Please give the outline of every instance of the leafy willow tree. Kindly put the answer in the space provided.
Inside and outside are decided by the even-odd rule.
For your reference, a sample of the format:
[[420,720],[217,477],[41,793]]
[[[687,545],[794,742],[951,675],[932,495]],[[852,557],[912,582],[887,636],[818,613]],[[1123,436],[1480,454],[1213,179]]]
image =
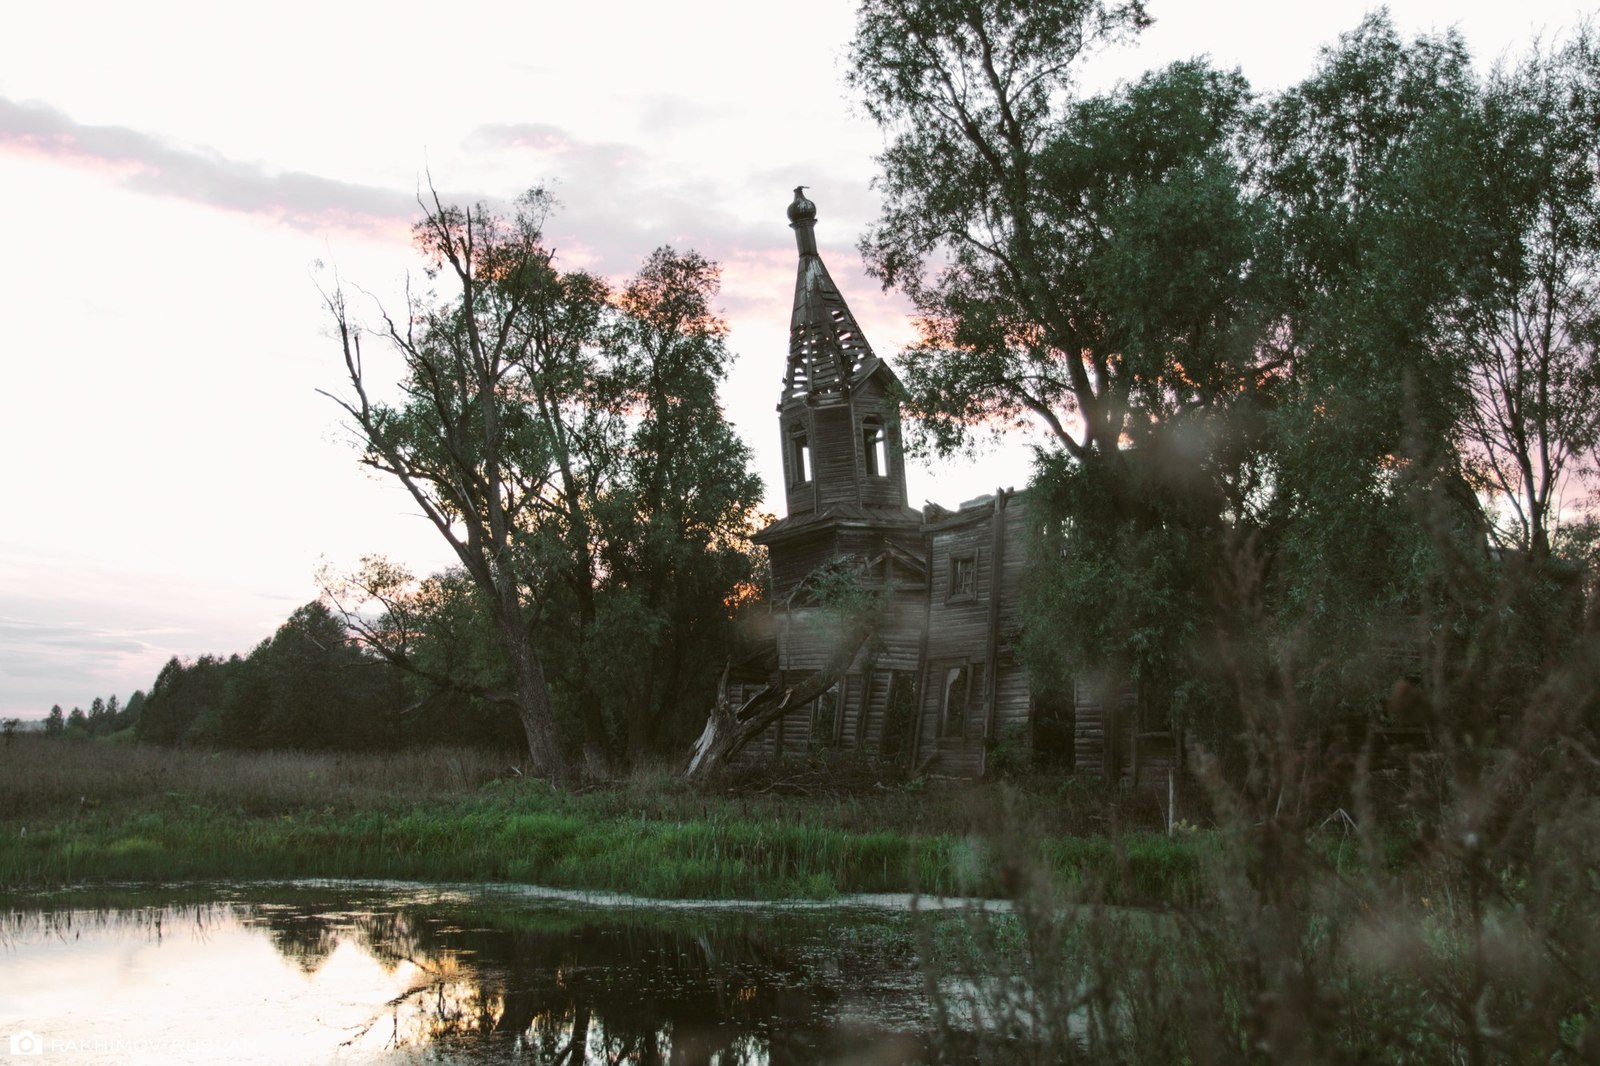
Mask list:
[[1477,163],[1487,189],[1484,230],[1493,242],[1480,294],[1460,307],[1452,339],[1467,362],[1474,399],[1466,429],[1482,480],[1501,504],[1494,529],[1501,544],[1522,550],[1538,563],[1549,556],[1563,498],[1571,505],[1583,480],[1595,477],[1600,427],[1600,113],[1600,57],[1591,31],[1584,27],[1560,47],[1538,50],[1514,67],[1497,69],[1488,81],[1483,100],[1484,150]]
[[[754,593],[754,549],[749,540],[762,494],[761,480],[751,469],[752,455],[722,414],[717,395],[732,358],[725,344],[727,326],[711,307],[720,283],[716,265],[694,253],[678,254],[664,247],[651,255],[639,273],[619,293],[609,346],[612,378],[632,421],[618,474],[596,509],[605,608],[597,621],[595,668],[587,676],[609,682],[599,695],[607,707],[620,709],[611,725],[630,761],[636,764],[652,752],[681,750],[712,700],[712,684],[731,639],[730,621],[743,599]],[[619,670],[614,665],[632,661],[638,666]]]
[[490,617],[482,608],[479,594],[466,571],[456,566],[418,580],[410,570],[382,556],[366,556],[351,573],[325,572],[320,578],[330,598],[365,645],[415,679],[427,695],[447,690],[487,704],[505,706],[506,699],[495,694],[504,687],[509,672]]
[[[560,272],[541,240],[547,197],[537,191],[523,198],[511,220],[435,204],[418,231],[435,261],[432,276],[452,279],[456,295],[413,301],[408,331],[386,318],[381,333],[402,362],[404,401],[392,407],[371,398],[356,328],[337,293],[331,300],[356,398],[340,401],[367,445],[366,463],[400,478],[457,554],[461,569],[421,582],[383,560],[369,560],[342,586],[380,611],[365,619],[351,600],[347,616],[381,654],[435,686],[518,707],[537,772],[559,775],[564,765],[562,738],[574,738],[589,774],[606,774],[621,757],[640,759],[653,744],[682,735],[690,703],[703,714],[730,617],[728,598],[752,576],[748,536],[761,491],[747,451],[720,413],[715,389],[727,371],[726,326],[711,310],[720,285],[716,265],[695,254],[660,248],[619,292],[587,274]],[[485,630],[493,635],[491,654],[471,650]]]
[[1252,110],[1243,78],[1195,62],[1172,65],[1106,96],[1079,98],[1074,63],[1093,49],[1131,35],[1148,22],[1142,5],[1073,1],[1026,5],[980,0],[910,4],[886,0],[862,5],[849,78],[889,137],[879,181],[886,207],[862,247],[872,269],[912,298],[923,318],[924,340],[905,355],[905,384],[935,449],[962,448],[988,427],[1034,418],[1048,430],[1034,498],[1050,516],[1046,557],[1070,561],[1041,570],[1030,658],[1037,672],[1057,680],[1088,653],[1111,658],[1148,688],[1169,691],[1182,673],[1184,647],[1202,629],[1223,516],[1248,513],[1260,490],[1257,438],[1281,377],[1283,353],[1271,343],[1277,259],[1266,214],[1245,182],[1240,145]]
[[384,313],[376,334],[399,359],[401,400],[391,404],[374,396],[375,383],[363,356],[364,330],[351,320],[341,290],[327,296],[353,396],[335,397],[366,447],[362,462],[399,480],[456,556],[480,595],[511,674],[510,691],[499,697],[517,708],[535,773],[556,778],[565,772],[543,663],[533,636],[548,585],[548,540],[530,536],[562,475],[563,451],[587,425],[543,424],[534,417],[536,403],[547,410],[575,401],[604,306],[604,286],[596,277],[558,271],[541,233],[550,199],[537,189],[521,198],[509,219],[482,208],[446,206],[437,196],[414,230],[416,244],[427,259],[427,278],[450,286],[450,296],[408,294],[408,306],[399,321]]
[[1461,428],[1471,406],[1463,366],[1446,343],[1450,313],[1475,297],[1484,262],[1483,189],[1473,162],[1483,149],[1478,88],[1463,41],[1455,34],[1404,41],[1384,14],[1370,16],[1323,51],[1318,67],[1306,80],[1263,104],[1256,140],[1258,164],[1252,175],[1280,235],[1285,278],[1278,331],[1286,358],[1282,401],[1272,414],[1265,462],[1269,487],[1258,515],[1263,551],[1271,560],[1266,601],[1281,641],[1296,644],[1295,678],[1318,707],[1348,712],[1369,709],[1397,674],[1421,671],[1415,655],[1425,628],[1443,609],[1443,570],[1476,567],[1481,510],[1465,476]]
[[[862,243],[870,268],[913,298],[932,335],[907,355],[906,380],[915,408],[943,447],[959,445],[974,422],[1038,416],[1070,455],[1116,451],[1126,413],[1118,377],[1080,270],[1095,234],[1071,224],[1100,179],[1090,172],[1073,174],[1068,127],[1075,61],[1095,47],[1136,31],[1148,21],[1140,4],[1112,7],[1096,0],[1067,0],[1031,5],[964,0],[925,3],[884,0],[861,5],[847,79],[890,138],[878,184],[885,202],[883,216]],[[930,277],[926,265],[935,253],[944,257],[949,268]]]
[[[1574,132],[1589,107],[1569,64],[1538,93],[1526,71],[1485,88],[1455,34],[1404,41],[1381,13],[1328,47],[1310,78],[1273,98],[1258,101],[1238,74],[1182,62],[1096,97],[1077,95],[1072,65],[1089,50],[1134,33],[1148,20],[1138,3],[869,0],[861,7],[849,78],[889,138],[879,181],[885,210],[861,246],[875,272],[915,301],[924,337],[906,356],[905,385],[935,451],[965,447],[992,428],[1032,419],[1045,427],[1032,502],[1042,535],[1025,653],[1045,684],[1099,662],[1134,683],[1153,718],[1185,718],[1233,735],[1220,637],[1238,650],[1249,640],[1297,662],[1258,660],[1251,669],[1289,676],[1323,708],[1370,707],[1416,645],[1420,620],[1446,612],[1465,633],[1488,599],[1441,575],[1482,575],[1482,509],[1472,490],[1472,426],[1484,413],[1482,337],[1555,289],[1536,284],[1541,213],[1562,187],[1572,251],[1562,283],[1588,278],[1579,249],[1593,158]],[[1555,376],[1580,392],[1586,377],[1572,361]],[[1560,340],[1583,339],[1576,298]]]

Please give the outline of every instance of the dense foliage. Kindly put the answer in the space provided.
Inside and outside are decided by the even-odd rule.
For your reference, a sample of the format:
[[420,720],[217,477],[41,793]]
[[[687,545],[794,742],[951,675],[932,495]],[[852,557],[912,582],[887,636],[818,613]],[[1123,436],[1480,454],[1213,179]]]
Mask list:
[[277,632],[243,657],[203,656],[189,663],[174,658],[163,668],[146,698],[134,730],[138,739],[160,744],[232,749],[352,750],[391,747],[410,742],[482,743],[508,740],[509,723],[473,713],[469,704],[443,708],[417,704],[402,674],[353,640],[342,619],[321,602],[314,601],[296,610]]
[[1308,79],[1272,97],[1200,62],[1177,64],[1095,97],[1076,93],[1074,61],[1087,50],[1141,28],[1144,4],[1080,0],[865,0],[849,75],[890,138],[881,164],[885,212],[862,246],[881,278],[914,298],[926,324],[904,378],[933,450],[957,449],[1024,418],[1045,428],[1029,504],[1038,532],[1024,649],[1037,688],[1098,679],[1106,696],[1133,695],[1142,730],[1178,729],[1218,847],[1196,908],[1157,932],[1074,904],[1102,899],[1043,870],[1027,851],[1038,832],[1009,814],[996,820],[995,860],[1014,869],[1020,934],[941,987],[940,1024],[955,1045],[975,1018],[985,1061],[1257,1063],[1600,1062],[1600,851],[1600,601],[1594,594],[1592,499],[1600,380],[1596,256],[1600,251],[1600,56],[1588,29],[1483,76],[1455,34],[1404,41],[1380,12],[1327,48]]
[[1078,59],[1143,27],[1142,3],[870,0],[861,7],[849,78],[889,138],[879,182],[886,206],[862,246],[875,272],[917,302],[924,334],[906,358],[905,381],[928,448],[947,453],[1026,420],[1043,427],[1031,504],[1040,536],[1025,653],[1046,687],[1077,677],[1133,687],[1148,729],[1180,725],[1217,748],[1239,736],[1238,670],[1275,672],[1322,719],[1374,713],[1398,676],[1421,676],[1460,656],[1493,619],[1496,597],[1518,603],[1522,645],[1534,659],[1581,608],[1571,562],[1590,550],[1575,509],[1595,473],[1599,412],[1595,256],[1599,252],[1600,60],[1587,33],[1481,77],[1455,34],[1404,41],[1379,13],[1326,49],[1310,78],[1272,97],[1255,95],[1240,73],[1180,62],[1096,96],[1075,91]]
[[[549,198],[534,189],[508,215],[436,203],[415,230],[431,279],[450,291],[413,296],[404,324],[387,317],[369,331],[352,320],[339,291],[327,300],[343,344],[350,394],[338,399],[365,449],[363,462],[403,483],[459,560],[459,567],[422,581],[381,559],[369,559],[353,574],[328,581],[330,590],[368,647],[428,685],[513,708],[521,718],[534,771],[558,778],[577,755],[591,776],[682,746],[710,702],[716,669],[727,645],[733,608],[752,587],[755,561],[748,542],[762,490],[747,449],[721,414],[716,391],[727,370],[726,326],[713,311],[719,268],[699,255],[661,248],[618,290],[594,275],[559,268],[541,233]],[[380,380],[365,360],[363,340],[375,337],[397,360],[401,399],[392,403],[376,398]]]

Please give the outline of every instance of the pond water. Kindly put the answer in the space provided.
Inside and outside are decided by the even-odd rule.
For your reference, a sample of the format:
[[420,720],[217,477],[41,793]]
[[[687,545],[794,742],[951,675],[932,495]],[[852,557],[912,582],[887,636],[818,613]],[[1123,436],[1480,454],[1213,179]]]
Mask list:
[[932,1057],[922,1036],[928,1012],[909,914],[882,906],[642,906],[525,889],[352,883],[298,883],[69,894],[7,907],[0,920],[0,1053],[43,1063],[497,1063],[501,1062],[745,1064],[913,1062]]

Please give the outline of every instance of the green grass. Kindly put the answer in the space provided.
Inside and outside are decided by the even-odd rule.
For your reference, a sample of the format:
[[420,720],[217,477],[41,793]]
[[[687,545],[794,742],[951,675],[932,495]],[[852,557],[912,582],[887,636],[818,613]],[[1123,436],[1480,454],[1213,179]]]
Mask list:
[[[786,797],[703,793],[661,775],[574,794],[515,776],[502,759],[471,751],[421,751],[386,755],[220,754],[26,738],[0,750],[0,889],[27,889],[96,882],[329,877],[525,883],[663,898],[830,898],[839,894],[911,891],[949,895],[1003,895],[1005,872],[976,827],[1018,804],[991,786],[881,790],[869,796]],[[1057,837],[1038,840],[1039,859],[1085,896],[1121,903],[1188,899],[1198,876],[1200,845],[1135,833],[1118,839]],[[1049,813],[1050,797],[1027,801]]]

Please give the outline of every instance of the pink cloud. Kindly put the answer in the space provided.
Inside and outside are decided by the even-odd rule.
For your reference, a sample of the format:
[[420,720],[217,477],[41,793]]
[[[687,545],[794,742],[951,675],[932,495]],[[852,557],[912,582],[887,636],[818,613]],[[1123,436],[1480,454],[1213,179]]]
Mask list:
[[179,199],[230,212],[262,217],[308,232],[346,231],[381,240],[406,240],[417,209],[414,197],[396,191],[342,182],[310,174],[272,170],[260,164],[230,160],[214,152],[172,144],[150,134],[122,126],[81,124],[57,110],[39,102],[19,103],[0,97],[0,151],[42,158],[115,178],[122,185],[148,194]]

